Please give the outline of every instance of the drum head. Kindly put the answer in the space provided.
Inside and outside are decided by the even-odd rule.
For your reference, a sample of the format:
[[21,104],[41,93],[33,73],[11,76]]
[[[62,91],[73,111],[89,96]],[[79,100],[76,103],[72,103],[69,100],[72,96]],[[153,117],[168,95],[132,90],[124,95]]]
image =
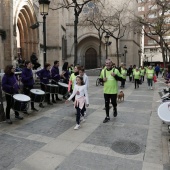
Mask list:
[[170,93],[168,93],[164,95],[160,98],[163,99],[169,97]]
[[158,107],[158,115],[160,119],[166,122],[170,122],[170,102],[166,102],[162,104]]
[[44,95],[45,93],[45,92],[39,89],[31,89],[30,92],[34,94],[40,95]]
[[68,84],[59,82],[58,83],[60,86],[68,88]]
[[20,94],[16,94],[12,97],[16,100],[26,102],[30,101],[30,97],[26,95]]
[[47,86],[56,87],[58,87],[58,85],[54,84],[47,84]]

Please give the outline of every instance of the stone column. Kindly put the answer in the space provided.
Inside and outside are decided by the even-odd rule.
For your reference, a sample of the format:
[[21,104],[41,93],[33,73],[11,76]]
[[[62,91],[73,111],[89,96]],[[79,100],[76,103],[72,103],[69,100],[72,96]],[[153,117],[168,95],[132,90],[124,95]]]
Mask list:
[[6,39],[4,41],[4,65],[2,66],[6,66],[8,64],[12,64],[13,53],[12,44],[13,40],[12,42],[13,36],[13,24],[12,26],[13,20],[13,1],[9,0],[0,0],[3,1],[3,6],[1,12],[2,10],[3,18],[2,22],[3,28],[6,32]]

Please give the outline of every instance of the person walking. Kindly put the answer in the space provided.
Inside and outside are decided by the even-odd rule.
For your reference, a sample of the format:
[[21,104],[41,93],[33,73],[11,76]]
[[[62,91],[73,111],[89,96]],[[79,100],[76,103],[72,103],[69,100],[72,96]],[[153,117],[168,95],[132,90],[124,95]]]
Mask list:
[[136,67],[136,68],[133,72],[134,79],[135,89],[138,88],[139,88],[139,87],[140,81],[139,83],[140,79],[140,76],[141,74],[138,67]]
[[127,73],[126,65],[124,64],[122,67],[121,71],[121,75],[122,79],[121,82],[121,86],[119,87],[124,88],[125,86],[125,85]]
[[75,98],[74,107],[75,107],[77,111],[76,118],[76,123],[77,123],[75,127],[74,126],[74,130],[78,130],[80,127],[80,116],[82,115],[83,119],[82,117],[82,122],[86,121],[85,120],[84,115],[83,115],[85,106],[85,104],[87,108],[89,105],[89,100],[88,96],[87,89],[86,85],[84,85],[83,78],[84,77],[78,76],[76,78],[76,84],[73,90],[73,92],[71,96],[66,100],[66,104],[68,102],[75,96]]
[[154,69],[153,71],[152,66],[149,66],[146,72],[146,74],[148,85],[148,89],[153,89],[153,88],[152,85],[153,87],[153,83]]
[[145,70],[145,69],[142,65],[140,70],[141,76],[141,81],[144,82]]
[[133,69],[131,64],[130,67],[128,69],[127,73],[129,77],[129,81],[131,82],[132,81],[133,71],[132,72]]
[[[74,68],[74,73],[72,73],[69,79],[68,90],[68,92],[72,92],[76,83],[76,76],[79,75],[79,70],[82,68],[78,65],[77,64]],[[74,101],[74,96],[72,100]]]
[[155,72],[158,79],[159,71],[160,73],[160,68],[158,64],[157,65],[154,70],[155,70]]
[[[85,72],[85,70],[86,69],[82,68],[79,70],[79,76],[83,77],[83,80],[85,85],[87,89],[88,92],[89,84],[89,79]],[[85,112],[81,115],[87,116],[86,110],[86,106],[83,111]]]
[[[2,89],[5,93],[6,100],[7,104],[6,109],[6,121],[8,124],[12,124],[12,122],[10,118],[10,110],[13,104],[13,96],[14,94],[18,94],[19,86],[17,82],[16,75],[15,77],[14,71],[15,73],[15,68],[11,65],[7,65],[4,71],[5,73],[2,79]],[[15,118],[21,120],[24,118],[19,115],[19,112],[15,111]]]
[[109,106],[110,100],[113,107],[113,116],[116,117],[117,117],[117,99],[118,87],[118,83],[116,79],[117,76],[121,77],[120,73],[119,73],[118,69],[114,68],[112,68],[111,63],[109,59],[106,59],[105,64],[106,68],[102,70],[100,77],[101,78],[102,78],[104,83],[104,87],[103,91],[104,91],[105,108],[106,112],[106,116],[103,122],[104,123],[108,122],[110,120],[109,109],[110,109]]

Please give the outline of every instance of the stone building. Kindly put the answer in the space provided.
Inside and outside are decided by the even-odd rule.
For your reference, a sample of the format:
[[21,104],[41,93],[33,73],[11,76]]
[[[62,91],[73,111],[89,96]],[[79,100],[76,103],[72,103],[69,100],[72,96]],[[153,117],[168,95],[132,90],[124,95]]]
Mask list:
[[[0,43],[0,68],[4,69],[5,65],[11,64],[15,56],[21,55],[23,59],[30,60],[31,52],[36,52],[40,63],[43,65],[43,19],[39,12],[39,5],[38,0],[0,0],[0,36],[1,34]],[[61,64],[65,61],[67,61],[72,64],[74,60],[74,16],[73,9],[69,9],[49,10],[49,13],[46,18],[47,52],[47,61],[52,64],[54,60],[59,60]],[[78,27],[78,63],[85,66],[87,68],[92,68],[99,67],[101,63],[103,64],[106,57],[105,42],[103,38],[102,42],[102,51],[101,62],[100,62],[98,57],[99,53],[99,40],[97,32],[94,28],[88,27]],[[137,64],[138,66],[139,61],[138,50],[140,47],[140,43],[139,36],[133,31],[126,33],[124,37],[120,39],[119,44],[120,62],[125,62],[124,48],[123,48],[125,44],[127,47],[126,61],[127,65],[132,64]],[[113,42],[108,48],[108,58],[110,58],[116,63],[116,48],[114,38],[109,40]],[[136,14],[136,2],[130,1],[129,9],[134,11]],[[58,1],[54,0],[51,0],[50,4],[50,8],[55,8]],[[114,1],[114,5],[120,6],[125,0]],[[29,27],[39,22],[39,27],[32,29]],[[109,0],[106,5],[113,3],[112,0]]]

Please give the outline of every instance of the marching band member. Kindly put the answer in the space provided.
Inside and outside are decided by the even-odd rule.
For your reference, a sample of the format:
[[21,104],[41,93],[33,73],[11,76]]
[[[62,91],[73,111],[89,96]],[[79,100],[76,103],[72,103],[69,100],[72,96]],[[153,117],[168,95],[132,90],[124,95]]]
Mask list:
[[[61,74],[60,76],[59,71],[59,67],[58,69],[59,65],[59,61],[54,61],[54,65],[51,70],[51,74],[53,81],[52,79],[52,84],[57,84],[60,79]],[[54,98],[54,94],[52,94],[52,102],[55,103],[57,103],[55,102],[57,101],[61,101],[62,100],[58,98],[58,94],[55,94],[56,98],[56,101],[55,100]]]
[[[2,79],[2,88],[5,93],[6,100],[7,104],[6,109],[6,121],[8,124],[12,124],[12,122],[10,118],[10,110],[13,104],[13,99],[12,95],[17,94],[19,89],[19,86],[18,86],[16,77],[14,73],[15,69],[12,65],[7,65],[4,72],[5,72],[5,74]],[[15,118],[21,120],[24,118],[20,116],[19,117],[19,112],[15,111]]]
[[[45,68],[35,73],[37,74],[37,75],[40,79],[41,85],[41,89],[44,91],[46,91],[46,84],[49,84],[49,79],[51,79],[51,75],[50,70],[51,65],[48,63],[46,63],[44,67]],[[53,105],[50,101],[50,94],[46,94],[45,96],[47,104],[52,105]],[[44,108],[43,104],[41,102],[39,106],[39,107]]]
[[[23,92],[24,94],[29,96],[30,94],[30,90],[33,89],[34,82],[32,70],[32,63],[30,61],[26,61],[25,63],[25,67],[22,71],[21,78],[21,80],[23,84]],[[34,103],[32,100],[31,103],[31,109],[35,111],[39,111],[34,107]],[[27,115],[27,112],[23,112],[26,113]]]

